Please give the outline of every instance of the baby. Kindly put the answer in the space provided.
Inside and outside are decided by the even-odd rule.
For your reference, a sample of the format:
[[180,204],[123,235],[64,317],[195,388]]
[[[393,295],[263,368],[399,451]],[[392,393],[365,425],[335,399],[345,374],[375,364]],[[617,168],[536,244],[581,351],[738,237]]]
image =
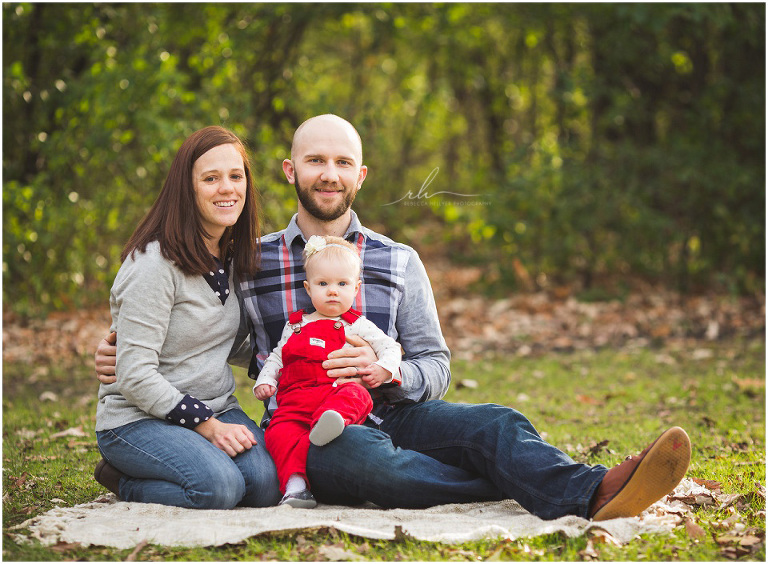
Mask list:
[[317,505],[310,491],[306,474],[306,459],[310,443],[321,447],[339,436],[346,425],[363,423],[372,409],[371,394],[358,382],[331,379],[322,367],[330,352],[345,346],[347,335],[358,335],[370,344],[379,359],[375,363],[357,370],[357,375],[371,389],[398,378],[402,352],[399,344],[351,307],[360,288],[361,261],[355,246],[341,238],[312,236],[304,248],[305,288],[316,311],[307,315],[303,310],[292,313],[278,344],[267,359],[254,386],[254,395],[263,401],[277,392],[278,407],[265,432],[265,444],[276,464],[281,491],[285,494],[280,503],[294,507],[311,508]]

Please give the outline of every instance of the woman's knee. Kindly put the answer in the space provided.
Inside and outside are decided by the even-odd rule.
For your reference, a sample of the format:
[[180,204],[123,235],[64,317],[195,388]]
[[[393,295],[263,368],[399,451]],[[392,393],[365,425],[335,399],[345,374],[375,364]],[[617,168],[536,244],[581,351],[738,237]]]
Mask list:
[[276,469],[272,463],[271,467],[261,466],[257,468],[245,475],[245,493],[240,505],[251,507],[267,507],[276,505],[281,500],[281,494]]
[[276,505],[281,498],[276,468],[272,458],[262,444],[253,447],[249,451],[238,456],[235,461],[245,482],[245,494],[239,505],[253,507],[266,507]]
[[223,469],[219,467],[216,472],[206,472],[200,475],[196,483],[185,486],[185,493],[191,508],[200,509],[231,509],[238,505],[246,493],[246,485],[244,477],[233,463],[230,468]]

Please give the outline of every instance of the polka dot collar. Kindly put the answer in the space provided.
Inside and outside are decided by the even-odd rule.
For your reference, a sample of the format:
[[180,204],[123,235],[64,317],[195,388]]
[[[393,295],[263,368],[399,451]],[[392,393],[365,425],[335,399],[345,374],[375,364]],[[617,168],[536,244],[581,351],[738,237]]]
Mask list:
[[220,300],[223,306],[229,295],[229,281],[227,269],[223,263],[216,257],[211,255],[215,262],[215,269],[203,275],[204,278],[213,291]]

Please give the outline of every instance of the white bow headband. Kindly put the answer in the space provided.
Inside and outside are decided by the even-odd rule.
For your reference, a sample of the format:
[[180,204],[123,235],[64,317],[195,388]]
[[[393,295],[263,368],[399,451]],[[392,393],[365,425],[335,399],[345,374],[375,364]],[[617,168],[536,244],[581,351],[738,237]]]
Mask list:
[[354,254],[359,260],[359,255],[349,247],[334,243],[327,243],[324,237],[315,235],[313,235],[307,242],[304,249],[305,256],[308,258],[314,254],[328,247],[336,247],[344,249]]

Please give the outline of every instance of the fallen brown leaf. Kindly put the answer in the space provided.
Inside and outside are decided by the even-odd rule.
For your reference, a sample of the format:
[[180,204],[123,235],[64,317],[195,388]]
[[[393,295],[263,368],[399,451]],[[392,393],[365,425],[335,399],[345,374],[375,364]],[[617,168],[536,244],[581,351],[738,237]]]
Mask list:
[[149,544],[148,541],[144,540],[139,543],[130,554],[126,557],[126,561],[135,561],[139,553]]
[[454,556],[464,556],[469,558],[472,560],[478,560],[479,558],[477,553],[471,551],[460,549],[455,549],[451,548],[445,550],[445,553]]
[[459,389],[467,388],[472,389],[476,389],[480,386],[477,381],[472,379],[462,379],[457,382],[456,388]]
[[68,449],[74,449],[84,447],[91,447],[96,448],[96,444],[92,442],[86,441],[80,441],[70,440],[66,445]]
[[56,455],[33,455],[31,456],[25,456],[24,459],[26,461],[44,461],[55,460],[60,457]]
[[727,558],[735,560],[750,553],[750,551],[741,547],[727,547],[721,550],[721,554]]
[[721,495],[715,495],[713,496],[716,502],[718,502],[720,505],[719,509],[723,509],[728,507],[732,505],[744,497],[742,494],[723,494]]
[[761,543],[764,540],[756,536],[750,535],[744,535],[739,542],[740,545],[744,547],[750,547]]
[[699,479],[700,478],[691,477],[691,480],[698,484],[703,486],[712,491],[715,492],[719,491],[721,488],[721,483],[713,480]]
[[50,391],[45,391],[40,394],[40,395],[38,399],[42,402],[47,401],[53,402],[57,402],[59,398],[58,399],[58,395],[54,392]]
[[741,537],[737,535],[729,534],[725,534],[727,535],[722,535],[715,538],[715,542],[718,544],[723,545],[738,543],[740,542]]
[[582,550],[577,553],[581,556],[586,560],[598,560],[599,556],[598,552],[595,550],[594,545],[590,538],[587,542],[587,546]]
[[76,427],[72,427],[60,432],[52,434],[50,437],[52,439],[70,436],[79,437],[84,437],[88,435],[83,431],[82,425]]
[[590,532],[593,540],[598,543],[616,546],[621,546],[621,543],[616,539],[609,533],[601,529],[592,529]]
[[50,547],[53,550],[57,552],[64,552],[82,547],[79,543],[70,543],[60,542]]
[[716,504],[713,496],[709,494],[695,494],[693,495],[671,495],[667,496],[667,501],[679,501],[691,506],[708,506]]
[[403,530],[403,527],[400,525],[396,525],[394,528],[394,542],[404,542],[409,540],[411,541],[416,540],[415,538]]
[[765,380],[761,379],[751,378],[744,378],[732,377],[732,381],[736,384],[740,391],[756,391],[765,388]]
[[522,552],[526,554],[530,554],[536,556],[543,556],[545,552],[543,549],[531,549],[531,547],[526,543],[524,543],[522,547]]
[[588,405],[597,405],[601,403],[599,400],[587,395],[581,394],[583,395],[577,395],[576,398],[580,403]]
[[610,442],[610,440],[604,440],[597,443],[595,443],[590,446],[587,454],[590,456],[595,456],[601,452]]
[[323,546],[318,549],[318,554],[330,561],[360,561],[364,560],[364,557],[356,553],[337,546]]
[[24,472],[20,477],[16,479],[15,484],[15,488],[20,488],[26,482],[28,477],[29,477],[29,473],[28,472]]
[[739,546],[730,546],[720,551],[720,554],[732,560],[735,560],[749,554],[749,550],[746,549]]
[[685,519],[685,525],[686,531],[689,537],[696,540],[704,538],[706,534],[705,530],[700,526],[690,519]]

